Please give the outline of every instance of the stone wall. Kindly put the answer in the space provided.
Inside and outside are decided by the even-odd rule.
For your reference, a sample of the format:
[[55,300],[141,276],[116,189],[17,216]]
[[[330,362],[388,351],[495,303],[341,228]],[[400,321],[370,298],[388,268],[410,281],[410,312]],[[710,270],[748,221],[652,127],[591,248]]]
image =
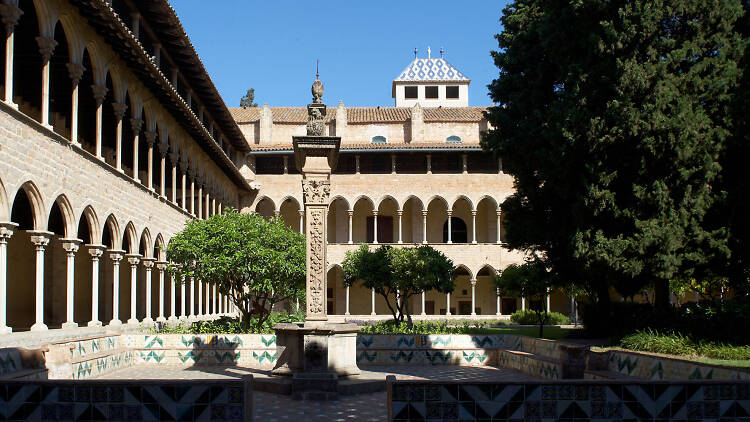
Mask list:
[[[608,351],[606,355],[606,368],[609,372],[628,376],[651,380],[676,380],[709,379],[750,380],[750,368],[735,368],[661,356],[639,352],[619,351]],[[587,373],[587,378],[594,379],[607,378],[599,372],[594,371]]]

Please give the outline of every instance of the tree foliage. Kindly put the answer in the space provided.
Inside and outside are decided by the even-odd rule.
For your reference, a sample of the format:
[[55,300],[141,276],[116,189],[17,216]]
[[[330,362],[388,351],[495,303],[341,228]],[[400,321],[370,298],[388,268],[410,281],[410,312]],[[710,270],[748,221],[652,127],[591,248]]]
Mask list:
[[739,0],[719,2],[705,0],[552,2],[541,0],[516,0],[506,7],[502,19],[503,33],[496,35],[500,50],[492,53],[500,74],[489,86],[491,99],[498,104],[486,114],[493,128],[482,138],[483,147],[500,155],[504,171],[513,176],[516,192],[502,203],[507,242],[510,248],[524,250],[562,279],[574,280],[597,297],[603,307],[608,306],[610,288],[615,287],[625,295],[653,286],[662,305],[667,300],[666,287],[671,279],[692,277],[695,269],[729,256],[726,228],[705,224],[705,217],[721,195],[716,186],[721,151],[731,134],[728,119],[731,96],[738,77],[738,55],[744,42],[733,27],[742,10]]
[[383,297],[396,322],[403,322],[405,316],[410,321],[409,299],[414,295],[433,290],[443,293],[453,292],[453,284],[454,264],[442,253],[429,246],[421,246],[414,248],[395,248],[384,245],[371,252],[368,246],[363,244],[356,251],[348,252],[342,264],[344,275],[344,286],[351,286],[360,280],[365,288],[372,289]]
[[257,103],[255,103],[255,92],[254,88],[249,88],[251,89],[248,89],[245,95],[241,98],[240,103],[240,107],[244,108],[251,107],[257,107]]
[[508,296],[519,297],[541,302],[541,307],[531,309],[535,312],[537,321],[539,325],[539,337],[543,338],[543,326],[549,322],[549,311],[547,308],[546,298],[549,292],[555,285],[553,275],[549,273],[542,262],[538,261],[530,261],[523,264],[511,264],[504,269],[501,273],[493,278],[496,287],[500,289],[501,295]]
[[224,213],[215,215],[205,220],[196,219],[189,221],[184,229],[172,238],[167,248],[167,260],[171,262],[169,270],[177,280],[187,281],[191,278],[217,286],[219,292],[228,296],[239,310],[243,327],[248,328],[252,317],[259,330],[275,304],[304,296],[305,274],[305,243],[302,235],[287,228],[279,218],[267,220],[258,214],[242,214],[230,209]]

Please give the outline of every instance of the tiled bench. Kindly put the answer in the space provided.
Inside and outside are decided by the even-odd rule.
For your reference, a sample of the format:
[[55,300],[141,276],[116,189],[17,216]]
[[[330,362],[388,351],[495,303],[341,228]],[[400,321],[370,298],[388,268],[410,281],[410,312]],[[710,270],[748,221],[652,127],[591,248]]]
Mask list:
[[43,379],[47,379],[47,370],[45,366],[45,360],[42,350],[30,350],[19,348],[6,348],[0,350],[0,380]]
[[0,383],[0,421],[59,421],[109,420],[158,421],[252,421],[252,376],[237,380],[140,380],[124,381],[102,380],[66,380],[12,381]]
[[587,380],[524,382],[445,382],[398,380],[393,376],[388,376],[387,381],[388,420],[393,422],[434,421],[557,420],[605,421],[616,420],[680,421],[693,420],[747,420],[750,413],[750,383],[743,381],[691,381],[669,382],[647,381],[591,381]]

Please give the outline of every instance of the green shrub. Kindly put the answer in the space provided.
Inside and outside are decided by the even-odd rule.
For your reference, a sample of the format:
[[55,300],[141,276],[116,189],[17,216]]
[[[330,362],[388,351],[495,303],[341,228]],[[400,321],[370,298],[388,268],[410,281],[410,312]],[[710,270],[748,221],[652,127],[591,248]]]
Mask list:
[[[517,311],[512,314],[510,319],[513,323],[521,325],[539,325],[538,317],[536,312],[532,310],[525,310],[521,311]],[[544,325],[565,325],[570,324],[570,320],[566,315],[556,312],[550,312],[547,314],[548,322]]]
[[674,332],[661,333],[650,329],[638,331],[630,335],[624,336],[619,343],[620,347],[631,350],[692,357],[702,357],[729,360],[750,360],[750,346],[736,346],[706,341],[695,341],[689,336]]
[[273,312],[268,318],[260,329],[257,328],[257,317],[252,317],[250,326],[248,330],[244,330],[241,323],[238,319],[224,316],[218,319],[209,321],[199,321],[191,323],[185,323],[174,326],[163,326],[158,332],[162,334],[274,334],[273,326],[278,323],[304,321],[304,314],[300,312],[291,313],[279,312]]

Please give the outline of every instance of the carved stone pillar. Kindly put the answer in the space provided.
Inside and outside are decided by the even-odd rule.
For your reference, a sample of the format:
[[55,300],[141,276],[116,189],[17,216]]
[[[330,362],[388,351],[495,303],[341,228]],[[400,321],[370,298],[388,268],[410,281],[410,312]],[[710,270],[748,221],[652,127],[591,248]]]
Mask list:
[[305,233],[304,220],[304,210],[298,210],[299,218],[299,232],[303,234]]
[[98,309],[99,307],[99,269],[100,259],[106,247],[103,245],[95,245],[87,245],[88,251],[91,257],[92,269],[91,313],[91,320],[86,324],[90,327],[102,326],[102,323],[99,319]]
[[101,85],[91,85],[96,107],[95,149],[95,153],[96,157],[103,161],[102,150],[102,105],[108,91],[108,87]]
[[78,138],[79,105],[79,85],[83,75],[85,68],[83,65],[75,63],[67,63],[66,65],[72,84],[71,107],[71,124],[70,142],[76,145],[80,145]]
[[13,101],[13,74],[14,52],[14,29],[18,22],[21,16],[24,12],[11,2],[0,4],[0,15],[6,30],[6,44],[5,67],[5,95],[4,99],[7,104],[17,109],[17,105]]
[[18,224],[6,222],[4,223],[0,223],[0,334],[6,334],[12,332],[11,328],[7,326],[7,244]]
[[35,323],[31,326],[31,331],[43,331],[47,330],[47,326],[43,323],[44,309],[44,256],[45,248],[49,243],[51,233],[46,232],[30,231],[31,236],[30,239],[35,247],[35,260],[36,264],[35,273]]
[[145,297],[146,299],[145,316],[142,323],[150,325],[154,323],[154,320],[152,318],[152,290],[151,286],[152,276],[152,269],[154,266],[155,258],[143,258],[143,264],[145,271]]
[[42,36],[38,36],[36,39],[42,59],[42,82],[41,121],[41,125],[51,128],[49,121],[49,107],[50,85],[50,60],[58,43],[53,38]]
[[143,120],[139,118],[131,118],[130,122],[133,133],[133,161],[132,177],[136,182],[140,182],[139,173],[139,144],[140,132],[143,124]]
[[[165,292],[165,273],[167,266],[166,262],[157,261],[156,266],[159,272],[159,313],[156,321],[162,323],[166,322],[164,306],[165,301],[166,297]],[[171,314],[174,316],[174,313]]]
[[[153,156],[154,146],[157,134],[155,131],[148,131],[144,133],[147,145],[147,174],[146,178],[147,180],[146,187],[151,191],[153,191]],[[162,162],[164,161],[162,155]]]
[[131,284],[130,289],[131,293],[130,304],[130,317],[127,322],[128,324],[133,325],[137,325],[139,322],[136,316],[137,288],[137,273],[138,265],[141,259],[141,255],[137,254],[127,254],[128,262],[131,267]]
[[74,309],[75,287],[75,253],[79,250],[80,240],[76,239],[63,239],[62,246],[66,252],[66,322],[62,324],[62,328],[74,328],[78,326],[78,324],[74,322]]
[[330,181],[325,178],[318,179],[303,179],[302,183],[304,196],[306,219],[307,251],[307,265],[308,271],[306,276],[307,314],[306,320],[313,321],[326,321],[326,293],[326,239],[327,235],[326,224],[326,215],[328,199],[330,194]]
[[116,123],[116,151],[115,166],[116,170],[120,172],[124,172],[122,168],[122,128],[123,120],[125,113],[127,109],[127,104],[123,103],[113,103],[112,106],[115,119]]

